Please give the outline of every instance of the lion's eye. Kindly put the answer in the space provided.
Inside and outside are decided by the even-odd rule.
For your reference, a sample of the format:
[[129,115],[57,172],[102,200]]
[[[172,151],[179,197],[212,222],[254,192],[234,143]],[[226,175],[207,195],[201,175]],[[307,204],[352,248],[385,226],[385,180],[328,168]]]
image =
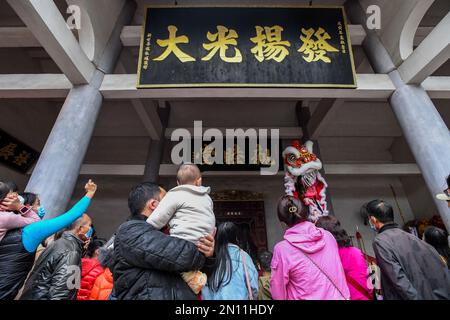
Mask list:
[[290,162],[295,162],[296,160],[296,159],[295,155],[291,154],[288,156],[289,163]]

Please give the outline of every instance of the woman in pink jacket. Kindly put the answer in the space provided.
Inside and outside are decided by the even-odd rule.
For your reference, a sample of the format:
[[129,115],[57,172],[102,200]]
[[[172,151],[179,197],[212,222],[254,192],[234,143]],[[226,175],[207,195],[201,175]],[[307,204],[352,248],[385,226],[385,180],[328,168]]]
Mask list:
[[339,253],[346,277],[351,296],[351,300],[373,300],[373,289],[368,286],[369,282],[368,267],[367,263],[363,254],[358,248],[352,246],[351,240],[346,231],[342,228],[338,219],[332,216],[325,216],[318,219],[316,226],[322,228],[330,232],[335,238],[338,244],[339,249]]
[[272,271],[270,284],[273,300],[350,300],[350,294],[339,255],[337,243],[332,234],[325,230],[317,228],[313,223],[307,221],[307,210],[299,199],[291,196],[283,196],[278,203],[278,219],[288,227],[283,240],[275,246],[271,265]]

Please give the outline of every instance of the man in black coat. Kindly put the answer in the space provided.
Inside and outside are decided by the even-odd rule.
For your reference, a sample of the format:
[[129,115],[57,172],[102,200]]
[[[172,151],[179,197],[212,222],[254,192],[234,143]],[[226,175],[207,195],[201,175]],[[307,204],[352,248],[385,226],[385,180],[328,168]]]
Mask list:
[[417,237],[402,230],[394,222],[393,207],[381,200],[375,200],[367,203],[367,210],[371,226],[377,230],[378,234],[374,240],[373,247],[378,265],[381,272],[381,285],[384,299],[389,300],[450,300],[450,274],[447,267],[433,247]]
[[83,255],[83,250],[92,233],[92,222],[89,216],[85,214],[77,220],[63,234],[61,238],[51,243],[40,256],[30,276],[25,285],[24,292],[20,300],[75,300],[79,289],[81,270],[81,259]]
[[29,252],[24,248],[22,240],[22,228],[18,229],[10,230],[0,242],[0,300],[13,300],[17,295],[20,289],[23,285],[26,279],[28,274],[32,268],[35,260],[35,252]]
[[142,183],[132,189],[129,195],[128,203],[131,214],[131,218],[119,227],[114,240],[114,262],[113,273],[114,285],[113,294],[116,299],[123,300],[197,300],[196,296],[182,278],[180,272],[199,270],[204,266],[205,258],[213,256],[214,244],[213,236],[206,236],[197,246],[187,241],[167,235],[153,227],[145,221],[152,213],[166,193],[164,189],[153,183]]

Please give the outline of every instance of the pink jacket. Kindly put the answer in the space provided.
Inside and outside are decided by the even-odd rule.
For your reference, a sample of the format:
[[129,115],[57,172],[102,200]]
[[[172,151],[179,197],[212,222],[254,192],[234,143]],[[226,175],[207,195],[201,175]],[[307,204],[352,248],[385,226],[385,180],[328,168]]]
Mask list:
[[[373,296],[373,290],[368,288],[368,266],[365,259],[363,254],[358,248],[352,247],[343,247],[339,249],[339,253],[341,260],[347,279],[350,278],[361,286],[356,285],[351,281],[347,281],[351,296],[351,300],[370,300],[366,295]],[[365,295],[360,291],[364,289]]]
[[13,229],[25,227],[27,225],[40,220],[39,216],[32,210],[29,210],[25,215],[17,214],[13,212],[8,212],[0,211],[0,242],[8,231]]
[[[312,222],[302,222],[292,227],[286,231],[284,239],[275,246],[272,260],[271,291],[274,300],[342,300],[350,298],[350,293],[347,285],[343,267],[340,260],[337,243],[332,235],[328,231],[317,228]],[[317,265],[311,262],[306,255],[308,255]]]

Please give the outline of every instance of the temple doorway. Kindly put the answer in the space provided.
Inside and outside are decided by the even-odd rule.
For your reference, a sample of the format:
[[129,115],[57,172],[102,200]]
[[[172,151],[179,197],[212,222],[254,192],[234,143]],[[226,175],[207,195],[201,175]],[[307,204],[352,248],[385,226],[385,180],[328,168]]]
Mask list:
[[236,190],[226,190],[224,191],[214,192],[210,195],[214,201],[214,210],[216,217],[217,224],[227,221],[232,221],[239,227],[240,233],[241,248],[248,252],[255,262],[258,252],[263,250],[267,250],[267,236],[263,195],[261,193]]

